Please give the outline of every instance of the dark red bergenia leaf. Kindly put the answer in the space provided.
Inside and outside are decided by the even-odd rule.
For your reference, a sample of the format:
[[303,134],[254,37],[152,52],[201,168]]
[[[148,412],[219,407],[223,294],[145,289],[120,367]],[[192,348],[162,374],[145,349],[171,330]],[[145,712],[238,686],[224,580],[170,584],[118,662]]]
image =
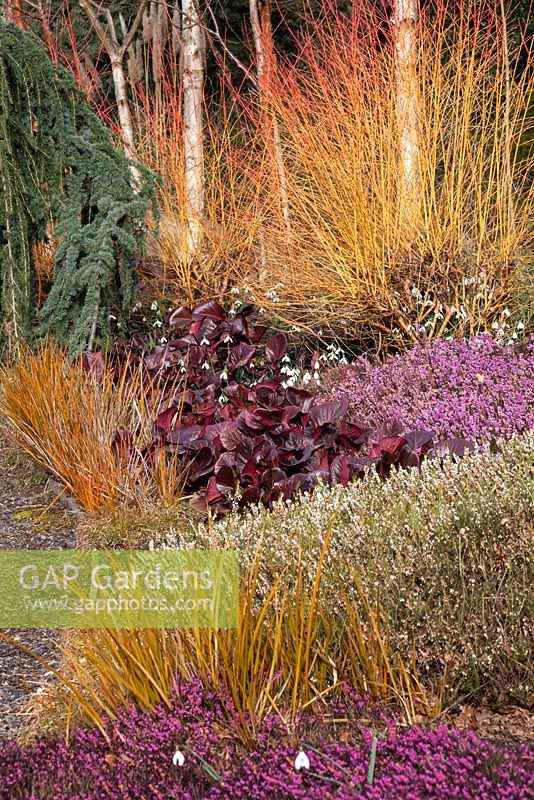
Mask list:
[[159,370],[165,366],[168,349],[166,345],[156,345],[145,359],[145,364],[149,370]]
[[215,475],[209,478],[206,489],[206,501],[209,506],[214,505],[220,503],[224,499],[224,495],[218,489],[216,480]]
[[192,319],[197,320],[205,317],[218,322],[225,320],[226,316],[226,312],[219,302],[215,300],[210,300],[199,303],[192,309]]
[[433,438],[436,434],[432,431],[414,431],[403,434],[406,441],[405,449],[419,453],[417,454],[422,454],[428,451],[431,446]]
[[250,341],[255,344],[258,344],[268,330],[268,326],[262,325],[256,325],[251,329],[250,334]]
[[249,431],[254,433],[272,429],[278,425],[283,421],[284,415],[283,409],[277,408],[265,409],[261,408],[257,408],[250,412],[246,410],[240,413],[237,419],[237,424],[240,430]]
[[222,446],[227,450],[233,450],[240,444],[243,439],[243,434],[237,427],[236,422],[231,422],[225,424],[219,435]]
[[81,362],[84,373],[93,377],[101,377],[105,368],[105,362],[104,357],[101,351],[96,352],[89,352],[83,353]]
[[198,511],[203,514],[207,513],[208,508],[207,493],[205,489],[202,489],[192,495],[189,500],[189,504]]
[[268,490],[272,489],[273,485],[278,482],[286,479],[286,475],[282,469],[276,468],[270,468],[265,470],[261,476],[261,482],[264,487]]
[[288,344],[286,336],[282,333],[278,333],[269,339],[266,344],[265,349],[267,359],[272,365],[276,365],[286,353]]
[[211,318],[206,317],[193,321],[190,327],[190,332],[201,346],[206,346],[205,342],[211,342],[217,330],[217,323]]
[[335,457],[330,466],[330,476],[332,483],[338,483],[344,486],[348,484],[351,477],[346,455],[342,454]]
[[249,400],[250,391],[244,385],[233,382],[223,389],[223,395],[232,400],[234,404],[243,405]]
[[309,412],[309,418],[312,424],[317,427],[328,425],[345,415],[348,410],[348,401],[344,398],[341,400],[322,403],[313,407]]
[[190,309],[184,306],[180,306],[172,311],[169,316],[168,321],[171,326],[187,326],[190,324],[192,317],[192,313]]
[[385,436],[373,444],[370,453],[371,457],[379,457],[384,454],[392,455],[398,452],[402,446],[406,444],[406,440],[403,436],[393,435],[391,436]]
[[259,486],[259,481],[260,475],[254,458],[252,456],[245,465],[241,472],[241,479],[245,478],[249,478],[254,486]]
[[188,474],[188,480],[192,483],[196,483],[200,478],[210,474],[213,468],[213,464],[215,459],[213,450],[209,447],[202,447],[196,454],[190,465],[190,470]]
[[216,487],[221,494],[227,495],[235,491],[237,484],[237,480],[232,469],[228,466],[222,466],[215,474]]
[[179,413],[179,408],[172,406],[159,414],[156,418],[155,424],[158,428],[167,433],[171,430],[178,417]]
[[374,437],[378,440],[382,438],[401,435],[404,431],[402,423],[398,419],[393,418],[385,420],[375,431]]
[[227,368],[229,372],[233,372],[238,368],[248,365],[256,353],[256,346],[242,342],[231,350],[227,363]]
[[259,503],[261,496],[259,488],[255,486],[251,486],[244,489],[239,502],[239,507],[244,507],[248,505],[255,504]]
[[288,387],[286,390],[286,396],[287,400],[290,405],[300,405],[302,413],[308,413],[312,407],[314,402],[314,398],[311,392],[303,389],[299,389],[292,387]]
[[197,425],[180,425],[168,434],[167,439],[172,444],[178,445],[182,448],[186,448],[190,447],[193,441],[201,435],[201,426]]

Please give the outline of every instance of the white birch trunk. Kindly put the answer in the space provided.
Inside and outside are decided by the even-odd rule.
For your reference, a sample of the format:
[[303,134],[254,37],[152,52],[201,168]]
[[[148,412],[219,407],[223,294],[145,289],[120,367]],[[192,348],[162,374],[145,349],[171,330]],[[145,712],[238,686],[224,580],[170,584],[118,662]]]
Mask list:
[[420,188],[419,165],[419,126],[417,60],[417,42],[418,0],[394,0],[394,11],[393,22],[395,38],[397,93],[397,112],[400,142],[400,169],[399,196],[401,216],[407,220],[412,219],[419,205]]
[[[92,27],[99,37],[110,59],[112,67],[112,76],[124,149],[126,156],[131,159],[135,159],[136,152],[133,121],[128,100],[126,76],[124,70],[124,58],[142,21],[147,0],[140,0],[136,16],[127,32],[123,24],[123,42],[119,43],[116,34],[116,30],[110,10],[106,7],[100,7],[91,0],[79,0],[79,5],[87,15]],[[131,169],[134,190],[138,191],[141,185],[141,174],[138,168],[132,164]],[[107,23],[106,27],[101,23],[99,15],[104,13]]]
[[182,0],[183,84],[183,100],[184,150],[186,198],[187,241],[188,257],[198,251],[202,237],[202,224],[204,212],[204,178],[203,133],[204,33],[200,23],[196,0]]
[[133,128],[133,122],[130,111],[127,95],[127,85],[121,58],[112,57],[111,61],[114,90],[125,153],[130,158],[135,158],[135,144]]

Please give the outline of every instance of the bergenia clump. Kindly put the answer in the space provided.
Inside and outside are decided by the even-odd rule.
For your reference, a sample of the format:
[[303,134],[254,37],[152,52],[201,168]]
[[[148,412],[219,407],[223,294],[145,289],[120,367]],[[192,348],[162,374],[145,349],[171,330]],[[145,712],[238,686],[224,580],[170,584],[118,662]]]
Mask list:
[[[169,321],[179,335],[165,344],[156,346],[145,356],[123,341],[118,343],[114,357],[127,360],[133,369],[141,364],[147,373],[147,386],[158,389],[160,410],[154,420],[154,438],[148,447],[135,448],[136,430],[118,429],[113,446],[119,458],[132,461],[149,459],[163,452],[169,457],[177,456],[188,467],[186,490],[195,505],[203,510],[210,506],[219,512],[230,511],[238,494],[240,506],[261,502],[271,507],[279,497],[288,498],[298,489],[309,490],[320,483],[345,485],[372,466],[385,478],[393,467],[418,467],[426,455],[462,454],[469,443],[460,439],[437,443],[432,429],[409,430],[394,420],[386,420],[377,428],[360,423],[355,414],[350,415],[347,399],[326,400],[306,389],[289,386],[282,379],[281,364],[289,345],[283,332],[267,337],[267,326],[258,323],[254,306],[244,306],[238,314],[228,312],[216,301],[207,301],[191,309],[182,307],[172,312]],[[86,368],[93,371],[103,367],[103,356],[85,356]]]
[[507,437],[534,428],[534,340],[527,341],[523,348],[498,343],[486,334],[465,341],[433,340],[416,344],[413,348],[387,360],[383,365],[374,365],[364,357],[357,358],[352,365],[337,368],[326,377],[324,383],[329,399],[346,400],[351,410],[367,425],[375,426],[392,417],[398,419],[405,429],[432,429],[438,437],[457,436],[480,442]]

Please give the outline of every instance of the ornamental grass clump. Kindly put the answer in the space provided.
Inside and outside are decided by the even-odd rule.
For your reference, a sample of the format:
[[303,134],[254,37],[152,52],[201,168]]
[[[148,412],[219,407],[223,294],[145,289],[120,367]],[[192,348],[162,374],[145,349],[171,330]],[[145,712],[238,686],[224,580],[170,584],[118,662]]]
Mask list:
[[348,401],[350,411],[364,424],[375,426],[392,417],[399,419],[407,429],[421,428],[435,431],[438,436],[458,436],[482,442],[509,436],[534,428],[534,340],[530,339],[521,348],[496,342],[488,335],[481,335],[468,340],[454,341],[438,340],[418,342],[411,348],[379,365],[373,364],[364,357],[357,358],[350,366],[337,367],[322,379],[329,398]]
[[123,629],[98,629],[70,633],[62,642],[62,665],[54,673],[61,681],[61,690],[54,696],[53,690],[32,699],[32,730],[42,730],[43,716],[55,724],[65,719],[67,730],[74,722],[89,721],[104,731],[106,719],[119,719],[122,708],[133,702],[141,710],[151,709],[161,702],[170,706],[177,681],[200,680],[206,688],[216,688],[232,700],[233,715],[223,714],[220,722],[232,726],[235,738],[253,748],[265,718],[281,716],[290,728],[304,709],[321,708],[328,699],[342,695],[348,686],[372,700],[397,705],[406,721],[434,717],[441,712],[444,685],[428,690],[414,663],[402,657],[391,645],[378,596],[372,603],[364,596],[356,573],[352,577],[354,589],[339,594],[343,612],[332,617],[323,599],[322,571],[330,540],[327,533],[311,582],[308,578],[304,552],[300,554],[296,574],[283,572],[273,579],[264,597],[261,580],[265,578],[260,557],[243,566],[236,629],[135,630]]
[[112,368],[102,355],[89,354],[70,362],[64,349],[48,339],[36,352],[22,345],[17,360],[0,368],[0,411],[2,428],[6,435],[37,463],[60,481],[86,511],[115,507],[124,503],[145,507],[155,501],[173,503],[180,497],[184,479],[183,468],[174,458],[147,457],[126,462],[121,457],[124,448],[135,444],[140,451],[150,441],[152,416],[158,410],[158,394],[141,368]]
[[[233,712],[231,699],[193,683],[179,684],[169,706],[161,705],[151,712],[140,713],[131,707],[123,709],[116,720],[107,722],[105,729],[79,729],[71,740],[46,738],[25,746],[13,741],[0,742],[0,800],[101,800],[179,797],[188,800],[298,800],[305,797],[311,800],[356,800],[363,797],[372,800],[413,800],[455,798],[466,800],[528,800],[534,791],[534,774],[531,768],[533,749],[526,745],[506,748],[480,739],[474,734],[441,727],[430,729],[417,726],[403,731],[393,717],[375,713],[363,702],[348,694],[330,709],[301,713],[294,729],[289,733],[283,719],[271,719],[262,727],[256,748],[247,754],[220,720]],[[378,733],[374,770],[369,769],[374,734]]]

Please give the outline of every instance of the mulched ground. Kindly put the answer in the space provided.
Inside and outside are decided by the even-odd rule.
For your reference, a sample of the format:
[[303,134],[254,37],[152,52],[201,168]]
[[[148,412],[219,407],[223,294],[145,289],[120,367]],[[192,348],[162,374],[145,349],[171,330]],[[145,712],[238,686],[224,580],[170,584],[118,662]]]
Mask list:
[[[4,439],[0,438],[0,549],[52,549],[73,548],[75,544],[75,527],[79,516],[68,508],[70,501],[62,497],[54,504],[55,499],[61,491],[61,487],[14,450]],[[19,713],[30,695],[52,674],[31,657],[15,647],[0,639],[0,738],[12,737],[21,729],[25,718]],[[25,645],[52,665],[57,666],[57,652],[55,646],[58,636],[58,632],[46,630],[20,630],[10,629],[3,632]]]

